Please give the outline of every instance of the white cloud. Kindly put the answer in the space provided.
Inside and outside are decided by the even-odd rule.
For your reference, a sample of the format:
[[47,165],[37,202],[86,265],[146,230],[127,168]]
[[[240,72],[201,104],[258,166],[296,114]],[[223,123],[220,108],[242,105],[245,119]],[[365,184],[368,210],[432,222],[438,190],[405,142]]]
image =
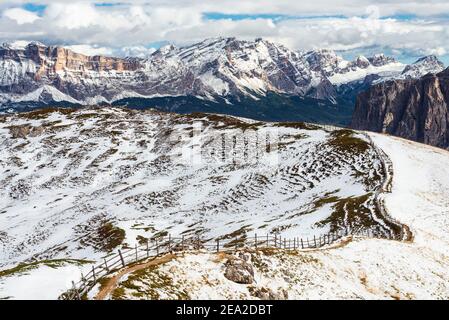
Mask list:
[[100,55],[111,56],[115,53],[114,52],[111,48],[94,46],[82,44],[78,45],[72,45],[64,46],[67,48],[75,52],[91,56]]
[[149,48],[142,46],[133,46],[129,47],[124,47],[119,50],[118,54],[122,56],[129,57],[135,57],[144,58],[148,57],[153,53],[155,52],[155,48]]
[[32,23],[39,19],[40,19],[38,15],[32,12],[25,10],[21,8],[11,8],[13,9],[8,9],[3,12],[3,17],[5,17],[14,21],[19,25]]
[[[294,49],[328,48],[338,50],[357,50],[365,48],[378,47],[386,48],[393,52],[402,53],[423,54],[432,53],[441,55],[449,52],[449,25],[448,18],[431,16],[443,12],[449,12],[449,2],[440,0],[423,2],[399,0],[394,1],[382,0],[344,0],[336,2],[329,0],[315,0],[311,2],[292,0],[279,1],[275,0],[225,0],[221,1],[171,0],[119,1],[107,0],[113,6],[95,6],[94,1],[80,0],[75,2],[42,0],[34,3],[46,3],[46,9],[38,15],[19,7],[26,1],[12,0],[0,3],[0,40],[37,40],[51,44],[67,44],[78,46],[76,50],[98,54],[113,54],[146,56],[154,49],[147,49],[152,42],[168,41],[180,45],[191,43],[208,37],[223,36],[234,36],[245,39],[252,39],[262,37],[282,43]],[[235,20],[231,19],[209,20],[204,17],[205,12],[219,12],[229,14],[284,14],[303,17],[280,20],[276,20],[255,16],[251,19]],[[384,18],[396,14],[414,14],[418,16],[406,20],[399,18]],[[330,17],[321,17],[326,15],[349,16],[348,18]],[[305,19],[306,15],[314,18]]]
[[[374,8],[378,8],[379,13],[383,16],[398,14],[413,14],[424,17],[424,16],[437,15],[444,13],[449,12],[449,4],[447,0],[429,0],[425,1],[415,0],[321,0],[308,1],[288,0],[199,0],[95,0],[77,0],[76,2],[83,4],[101,3],[116,4],[116,6],[102,7],[110,9],[115,7],[122,8],[126,5],[131,6],[135,5],[153,8],[172,8],[176,9],[187,8],[200,12],[220,12],[234,14],[252,14],[269,13],[296,15],[345,15],[349,16],[358,15],[365,15],[368,7]],[[70,1],[58,0],[7,0],[0,3],[0,8],[22,5],[28,2],[43,4],[67,3]]]

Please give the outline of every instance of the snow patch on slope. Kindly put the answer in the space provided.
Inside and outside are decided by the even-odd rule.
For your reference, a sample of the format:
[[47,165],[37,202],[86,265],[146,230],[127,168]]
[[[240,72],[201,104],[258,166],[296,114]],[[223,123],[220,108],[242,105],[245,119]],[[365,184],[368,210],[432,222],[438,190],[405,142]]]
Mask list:
[[447,231],[449,227],[449,152],[444,150],[408,141],[400,138],[371,133],[373,139],[392,159],[394,167],[393,192],[386,196],[386,204],[393,217],[408,225],[414,234],[416,245],[430,248],[443,254],[449,259],[449,235]]
[[41,101],[52,101],[61,102],[63,101],[77,104],[81,103],[79,101],[63,93],[54,87],[48,85],[44,85],[44,86],[34,91],[19,97],[13,99],[14,102],[18,102]]
[[404,64],[398,62],[392,63],[382,66],[377,67],[371,65],[364,69],[358,67],[356,70],[352,70],[346,73],[337,73],[330,77],[329,78],[330,82],[335,85],[340,85],[348,83],[359,80],[363,80],[366,76],[374,74],[384,77],[398,75],[404,70],[405,66]]

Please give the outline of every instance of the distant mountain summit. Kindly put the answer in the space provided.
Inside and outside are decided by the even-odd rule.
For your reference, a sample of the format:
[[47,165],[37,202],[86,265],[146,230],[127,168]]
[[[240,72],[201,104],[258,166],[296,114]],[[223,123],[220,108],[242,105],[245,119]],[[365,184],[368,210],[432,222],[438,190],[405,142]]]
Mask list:
[[[338,105],[346,107],[344,114],[349,115],[352,111],[354,96],[364,87],[353,83],[362,83],[374,75],[376,79],[400,75],[405,66],[393,58],[380,54],[368,58],[361,56],[350,62],[330,50],[296,51],[266,40],[243,41],[235,38],[213,38],[188,46],[179,48],[172,45],[162,47],[147,58],[120,58],[100,56],[87,56],[62,47],[47,46],[38,42],[24,43],[23,41],[0,45],[0,111],[7,109],[17,110],[43,104],[66,103],[79,105],[140,103],[139,105],[161,107],[174,111],[213,111],[266,119],[274,119],[270,110],[257,110],[258,101],[268,106],[275,102],[291,111],[281,119],[306,120],[303,116],[293,117],[297,112],[288,106],[316,108],[312,111],[327,113],[326,117],[332,120],[333,115],[328,113],[341,114]],[[423,62],[423,67],[412,70],[407,74],[411,77],[419,77],[421,73],[432,69]],[[243,115],[236,106],[244,102],[249,105]],[[317,114],[314,118],[306,119],[319,121],[324,118]],[[233,105],[232,112],[227,111],[228,105]],[[273,96],[282,96],[281,101]]]
[[406,66],[401,75],[400,78],[416,79],[421,77],[427,74],[436,74],[444,70],[445,68],[444,64],[434,55],[423,57],[419,59],[411,65]]
[[182,96],[198,96],[211,100],[217,97],[245,95],[255,97],[273,92],[331,100],[337,98],[333,87],[335,78],[344,79],[346,75],[350,76],[350,80],[354,80],[353,72],[358,72],[363,76],[363,70],[370,69],[367,73],[376,71],[375,68],[387,67],[396,69],[400,65],[394,59],[378,56],[369,59],[360,57],[352,62],[346,61],[331,50],[320,50],[305,52],[292,51],[285,47],[262,39],[251,41],[241,41],[234,38],[213,38],[187,47],[179,48],[171,45],[160,48],[147,59],[131,58],[124,59],[100,56],[89,57],[61,47],[49,47],[37,42],[5,44],[0,48],[0,68],[2,72],[0,80],[0,90],[4,101],[22,101],[28,98],[42,98],[35,94],[30,94],[46,86],[52,86],[58,93],[55,98],[85,104],[111,102],[127,97]]

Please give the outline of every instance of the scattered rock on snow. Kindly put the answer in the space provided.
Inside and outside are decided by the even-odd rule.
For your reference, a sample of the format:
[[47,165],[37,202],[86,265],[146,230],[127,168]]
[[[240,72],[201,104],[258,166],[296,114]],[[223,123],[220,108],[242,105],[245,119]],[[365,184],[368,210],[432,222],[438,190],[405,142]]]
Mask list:
[[254,282],[254,273],[253,266],[247,261],[241,258],[230,258],[226,263],[225,277],[229,280],[241,284],[250,284]]
[[35,137],[40,135],[44,132],[44,128],[40,126],[38,127],[34,127],[27,125],[22,125],[18,126],[12,126],[8,129],[10,129],[10,133],[14,139],[21,138],[25,138],[29,136],[31,137]]
[[26,181],[21,179],[16,183],[11,185],[9,194],[12,199],[22,199],[28,197],[31,193],[31,185],[27,182]]

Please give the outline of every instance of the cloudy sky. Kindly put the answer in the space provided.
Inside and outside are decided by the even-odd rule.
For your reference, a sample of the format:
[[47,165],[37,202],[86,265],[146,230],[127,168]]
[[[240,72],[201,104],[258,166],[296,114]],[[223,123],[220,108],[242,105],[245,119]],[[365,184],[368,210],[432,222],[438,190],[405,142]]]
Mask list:
[[406,0],[315,0],[311,1],[283,0],[151,0],[134,1],[124,0],[115,1],[75,0],[71,1],[51,0],[24,1],[16,0],[0,0],[0,41],[27,40],[37,40],[47,44],[71,46],[74,50],[88,54],[125,55],[144,56],[167,42],[182,45],[217,36],[233,36],[244,39],[264,38],[281,43],[293,49],[327,48],[337,50],[348,57],[363,53],[367,55],[381,51],[395,56],[407,63],[421,56],[431,54],[438,55],[447,65],[449,61],[449,0],[410,1]]

